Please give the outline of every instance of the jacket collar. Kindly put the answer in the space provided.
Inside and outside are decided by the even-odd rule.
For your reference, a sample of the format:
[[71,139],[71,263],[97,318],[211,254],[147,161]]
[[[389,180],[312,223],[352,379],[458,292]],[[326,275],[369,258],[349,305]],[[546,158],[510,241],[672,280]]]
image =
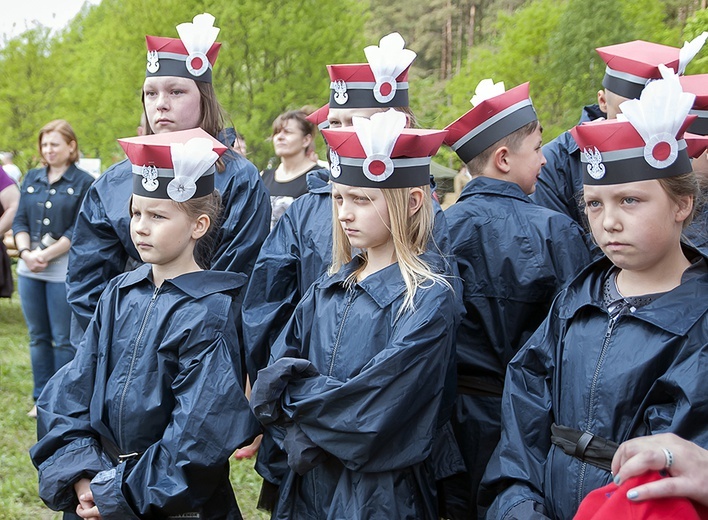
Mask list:
[[481,176],[477,176],[467,183],[463,189],[459,198],[460,201],[478,194],[504,196],[514,198],[531,204],[531,200],[516,183],[499,180]]
[[[606,114],[601,111],[598,104],[594,104],[592,105],[588,105],[583,108],[579,122],[579,124],[596,120],[600,118],[606,118]],[[568,140],[567,147],[569,153],[576,153],[580,148],[568,130],[564,135],[567,135]]]
[[[654,325],[675,335],[685,335],[708,310],[708,300],[705,296],[708,292],[708,274],[704,274],[682,284],[670,291],[671,296],[665,295],[661,296],[651,303],[636,310],[631,316]],[[559,302],[559,316],[563,319],[568,319],[574,316],[582,307],[591,306],[602,309],[602,290],[604,277],[611,267],[611,262],[605,256],[590,265],[570,284],[565,292],[561,294]],[[703,254],[691,249],[695,253],[707,258]]]
[[[162,286],[170,285],[175,287],[195,299],[217,293],[226,292],[245,286],[247,279],[246,274],[220,271],[206,271],[185,274],[172,279],[165,280]],[[119,284],[119,288],[127,288],[149,282],[152,285],[152,270],[150,264],[145,264],[126,274]]]
[[[64,173],[59,181],[63,181],[69,183],[74,183],[77,179],[79,168],[72,162]],[[42,177],[43,181],[49,184],[48,177],[48,166],[44,166]]]
[[[368,276],[362,281],[355,284],[369,295],[381,309],[388,307],[406,291],[406,285],[397,262]],[[338,272],[324,280],[320,286],[326,288],[335,285],[343,285],[348,276],[358,268],[363,260],[358,256],[341,268]],[[443,274],[444,260],[440,255],[429,251],[427,251],[420,256],[430,267],[432,271]]]

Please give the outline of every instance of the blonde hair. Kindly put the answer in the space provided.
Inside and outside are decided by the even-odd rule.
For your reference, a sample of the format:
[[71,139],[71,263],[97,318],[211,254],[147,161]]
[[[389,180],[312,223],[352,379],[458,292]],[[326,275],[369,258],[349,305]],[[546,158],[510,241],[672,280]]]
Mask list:
[[[422,204],[417,212],[409,217],[410,188],[380,189],[388,207],[391,234],[393,241],[396,260],[406,286],[406,296],[398,314],[414,310],[414,298],[418,289],[428,283],[441,283],[451,287],[444,275],[433,272],[431,268],[419,255],[425,252],[431,239],[434,220],[433,202],[430,186],[422,186],[423,194]],[[332,263],[329,269],[329,274],[335,274],[346,264],[352,260],[352,250],[351,245],[339,222],[337,206],[333,198],[333,236]],[[364,262],[346,279],[345,284],[349,287],[355,283],[359,274],[364,270],[367,264],[367,256],[365,250],[361,255]]]

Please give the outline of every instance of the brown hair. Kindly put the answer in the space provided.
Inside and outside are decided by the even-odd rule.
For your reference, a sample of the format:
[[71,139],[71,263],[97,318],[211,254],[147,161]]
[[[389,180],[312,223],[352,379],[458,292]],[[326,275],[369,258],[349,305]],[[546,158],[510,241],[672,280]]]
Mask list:
[[683,221],[682,225],[683,229],[690,225],[695,215],[698,204],[699,196],[701,192],[697,175],[693,171],[677,176],[657,179],[664,190],[672,202],[681,205],[681,198],[688,196],[691,197],[692,208],[688,217]]
[[525,125],[491,145],[467,163],[467,168],[470,175],[474,177],[481,175],[494,152],[501,147],[506,147],[512,151],[516,151],[521,145],[523,140],[528,136],[534,133],[540,124],[537,119]]
[[42,139],[44,134],[52,132],[56,132],[59,133],[67,144],[75,143],[76,145],[74,149],[71,153],[67,165],[74,164],[79,158],[78,142],[73,129],[69,123],[62,119],[58,119],[49,122],[43,126],[39,133],[38,140],[38,146],[40,157],[42,157],[42,164],[47,166],[47,163],[42,153]]
[[316,126],[306,119],[307,115],[303,110],[292,110],[281,114],[273,121],[271,138],[280,132],[289,120],[294,120],[304,135],[310,135],[314,139],[316,131]]

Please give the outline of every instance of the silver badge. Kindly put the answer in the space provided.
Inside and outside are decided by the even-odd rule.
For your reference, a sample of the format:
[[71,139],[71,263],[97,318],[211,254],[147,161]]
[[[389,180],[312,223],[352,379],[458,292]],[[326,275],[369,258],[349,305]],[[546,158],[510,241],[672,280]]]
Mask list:
[[153,74],[157,72],[160,66],[158,60],[159,60],[157,51],[148,51],[147,56],[147,71]]
[[335,92],[334,99],[337,104],[341,105],[345,104],[348,100],[347,88],[346,84],[343,79],[339,79],[334,82],[334,90]]
[[142,183],[143,188],[148,192],[152,192],[157,189],[159,185],[158,178],[158,173],[157,168],[153,165],[144,165],[142,168],[141,174],[143,178]]
[[337,178],[341,175],[341,171],[340,160],[338,153],[332,149],[330,149],[330,172],[333,178]]
[[602,156],[600,152],[596,147],[591,148],[587,147],[583,151],[588,162],[587,169],[588,174],[594,179],[598,180],[605,176],[606,169],[602,161]]

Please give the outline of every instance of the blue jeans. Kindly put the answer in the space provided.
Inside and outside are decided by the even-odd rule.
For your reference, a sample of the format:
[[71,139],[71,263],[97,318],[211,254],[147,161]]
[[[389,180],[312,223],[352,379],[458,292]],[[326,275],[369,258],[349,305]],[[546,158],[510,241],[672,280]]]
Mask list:
[[71,309],[67,301],[65,282],[47,282],[23,276],[18,276],[18,288],[22,309],[28,328],[30,340],[30,355],[34,382],[33,397],[36,401],[47,382],[57,370],[73,359],[75,352],[70,340]]

